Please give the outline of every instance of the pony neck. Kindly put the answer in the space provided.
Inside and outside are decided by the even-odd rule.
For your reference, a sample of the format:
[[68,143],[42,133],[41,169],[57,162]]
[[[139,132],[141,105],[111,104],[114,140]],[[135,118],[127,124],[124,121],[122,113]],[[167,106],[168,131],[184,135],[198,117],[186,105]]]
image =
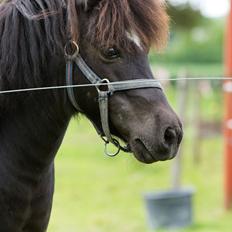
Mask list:
[[[11,171],[12,175],[18,175],[20,172],[20,177],[36,181],[42,175],[46,172],[53,163],[54,158],[62,141],[72,114],[71,112],[65,112],[56,101],[59,102],[58,98],[63,96],[52,96],[54,93],[44,91],[34,94],[13,111],[2,117],[0,121],[0,139],[1,143],[0,150],[0,156],[1,160],[0,164],[0,168],[4,168]],[[63,94],[67,94],[64,91]]]

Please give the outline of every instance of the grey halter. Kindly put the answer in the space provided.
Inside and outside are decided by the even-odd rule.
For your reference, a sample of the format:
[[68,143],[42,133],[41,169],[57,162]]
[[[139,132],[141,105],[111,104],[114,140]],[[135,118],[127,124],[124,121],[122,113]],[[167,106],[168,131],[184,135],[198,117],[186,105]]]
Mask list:
[[[109,124],[108,98],[114,94],[115,92],[135,89],[148,88],[155,88],[162,89],[161,84],[157,80],[151,79],[144,79],[128,80],[115,82],[111,82],[107,79],[102,79],[95,74],[86,63],[81,56],[79,52],[79,48],[77,44],[73,41],[72,41],[67,44],[65,48],[66,64],[66,83],[69,87],[73,85],[73,72],[72,74],[73,66],[74,62],[92,85],[93,83],[96,88],[98,93],[98,98],[102,129],[102,131],[98,129],[94,123],[93,123],[98,133],[105,143],[105,154],[112,157],[117,155],[121,150],[126,152],[130,152],[129,145],[125,146],[121,146],[119,141],[112,136],[110,131]],[[82,111],[77,102],[74,93],[73,88],[67,88],[68,97],[70,101],[77,111],[83,112]],[[117,151],[114,153],[109,153],[107,147],[109,143],[113,144],[117,147]],[[72,45],[74,48],[74,52],[69,53],[67,47],[68,45]],[[99,87],[103,85],[107,87],[102,90]]]

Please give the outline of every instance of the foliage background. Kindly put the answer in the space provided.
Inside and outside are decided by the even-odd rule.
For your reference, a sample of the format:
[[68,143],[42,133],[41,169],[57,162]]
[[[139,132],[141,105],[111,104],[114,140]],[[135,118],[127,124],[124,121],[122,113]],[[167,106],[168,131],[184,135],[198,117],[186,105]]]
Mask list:
[[156,61],[180,63],[222,63],[223,59],[223,49],[225,22],[226,22],[225,18],[219,18],[213,19],[204,17],[199,9],[194,8],[188,3],[178,4],[174,4],[168,3],[168,12],[170,16],[170,40],[168,46],[166,50],[163,54],[152,54],[152,55]]

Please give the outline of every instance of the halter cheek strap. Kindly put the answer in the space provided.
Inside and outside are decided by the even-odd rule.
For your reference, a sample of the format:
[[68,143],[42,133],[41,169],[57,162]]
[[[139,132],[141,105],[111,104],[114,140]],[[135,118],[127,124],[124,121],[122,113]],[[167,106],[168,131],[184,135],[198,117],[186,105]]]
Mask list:
[[[107,79],[102,79],[96,75],[86,63],[83,59],[79,53],[79,48],[77,44],[73,42],[69,42],[75,49],[74,54],[73,52],[70,56],[67,51],[67,47],[65,47],[65,55],[67,60],[66,65],[66,83],[69,87],[73,85],[73,63],[75,63],[81,71],[91,84],[94,84],[98,92],[98,98],[100,115],[102,127],[102,131],[98,129],[96,125],[92,122],[101,138],[105,141],[105,154],[112,157],[117,155],[121,150],[126,152],[130,152],[129,145],[125,146],[121,146],[119,141],[112,136],[110,131],[109,122],[108,98],[116,92],[136,89],[153,88],[157,88],[162,90],[162,86],[157,80],[151,79],[144,79],[128,80],[115,82],[111,82]],[[74,93],[73,88],[67,88],[68,98],[69,96],[70,101],[77,111],[83,112],[79,106],[75,97]],[[115,145],[118,150],[114,153],[109,153],[107,147],[110,142]],[[106,86],[106,90],[100,90],[102,85]]]
[[[66,83],[68,86],[72,86],[73,84],[73,80],[72,82],[73,76],[73,62],[71,60],[67,60],[66,65]],[[74,88],[71,88],[67,90],[68,96],[70,101],[74,107],[74,108],[80,112],[82,112],[81,108],[79,106],[74,96]]]

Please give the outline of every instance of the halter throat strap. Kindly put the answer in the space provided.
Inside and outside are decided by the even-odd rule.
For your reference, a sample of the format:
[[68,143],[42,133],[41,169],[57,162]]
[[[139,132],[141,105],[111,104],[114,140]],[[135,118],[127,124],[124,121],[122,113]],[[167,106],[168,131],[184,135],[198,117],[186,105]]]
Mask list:
[[[73,85],[73,64],[74,62],[91,84],[95,85],[98,93],[98,97],[99,107],[102,129],[102,131],[98,129],[94,122],[92,122],[96,130],[105,143],[105,154],[112,157],[117,155],[121,150],[126,152],[130,152],[129,145],[125,146],[121,146],[119,141],[112,136],[110,131],[109,122],[109,118],[108,101],[109,97],[113,95],[116,92],[136,89],[153,88],[157,88],[162,90],[162,86],[157,80],[151,79],[142,79],[128,80],[115,82],[111,82],[107,79],[102,79],[95,73],[92,70],[86,63],[80,55],[78,45],[74,44],[78,49],[72,56],[66,54],[67,61],[66,62],[66,83],[69,87]],[[80,112],[83,112],[79,106],[75,97],[74,92],[74,88],[67,88],[67,93],[70,101],[76,110]],[[107,147],[109,143],[114,144],[117,148],[117,152],[113,153],[108,152],[108,148]],[[102,90],[100,88],[103,84],[107,86]]]

